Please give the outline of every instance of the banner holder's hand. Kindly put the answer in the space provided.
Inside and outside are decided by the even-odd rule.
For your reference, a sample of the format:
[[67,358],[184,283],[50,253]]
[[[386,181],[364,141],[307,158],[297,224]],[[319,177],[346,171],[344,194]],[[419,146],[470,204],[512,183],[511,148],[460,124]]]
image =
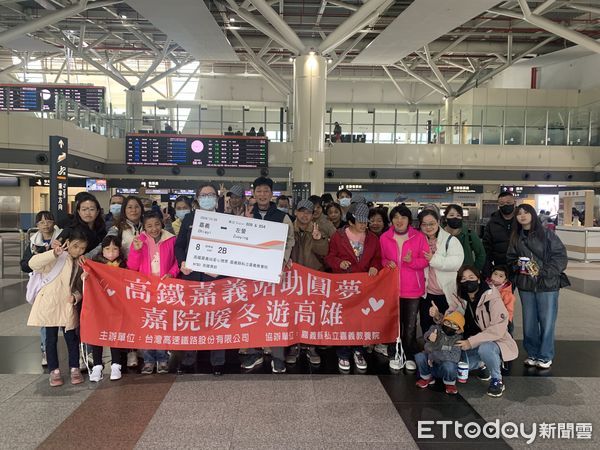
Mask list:
[[181,273],[182,273],[187,276],[188,275],[190,275],[193,271],[193,270],[186,267],[186,263],[187,262],[183,261],[180,268]]

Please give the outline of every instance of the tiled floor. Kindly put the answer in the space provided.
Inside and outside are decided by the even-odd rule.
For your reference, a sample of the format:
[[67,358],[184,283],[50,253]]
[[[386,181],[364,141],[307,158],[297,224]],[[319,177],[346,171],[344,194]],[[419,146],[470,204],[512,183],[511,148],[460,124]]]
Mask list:
[[[460,395],[451,397],[442,392],[441,385],[419,390],[414,385],[417,376],[411,372],[390,375],[385,358],[375,354],[369,355],[369,368],[365,373],[339,374],[334,349],[320,349],[323,361],[320,367],[311,367],[304,356],[282,376],[271,375],[268,358],[263,366],[249,373],[242,373],[236,351],[228,351],[224,377],[212,376],[207,352],[200,352],[191,373],[178,374],[178,361],[172,360],[170,375],[142,376],[136,373],[126,373],[121,381],[110,382],[107,375],[101,383],[50,388],[40,362],[38,330],[25,326],[30,307],[22,302],[25,282],[15,276],[0,283],[0,448],[73,448],[91,444],[94,448],[321,449],[499,448],[599,448],[596,430],[600,425],[600,290],[586,294],[587,288],[576,283],[600,283],[600,274],[593,265],[575,266],[570,274],[574,288],[561,293],[557,330],[557,357],[551,370],[542,371],[523,367],[524,352],[509,367],[509,375],[505,377],[506,391],[501,399],[493,399],[485,395],[487,384],[473,377],[464,385],[459,385]],[[487,421],[535,423],[592,423],[592,440],[538,439],[529,447],[523,439],[461,438],[451,429],[444,440],[440,425],[433,426],[434,438],[419,437],[419,421],[447,420],[483,425]],[[522,336],[518,304],[515,319],[517,339]],[[59,341],[62,358],[66,359],[64,342]]]

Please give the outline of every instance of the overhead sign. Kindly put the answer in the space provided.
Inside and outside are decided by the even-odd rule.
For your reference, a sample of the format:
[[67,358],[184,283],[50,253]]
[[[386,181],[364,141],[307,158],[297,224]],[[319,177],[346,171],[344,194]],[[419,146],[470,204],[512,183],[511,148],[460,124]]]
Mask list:
[[105,87],[70,85],[49,85],[27,84],[0,84],[0,110],[19,111],[56,111],[57,97],[59,94],[70,100],[98,112],[103,109],[105,91]]
[[508,192],[512,194],[516,197],[520,197],[523,194],[524,186],[514,186],[504,185],[500,187],[500,191],[503,192]]
[[50,198],[51,210],[57,223],[67,218],[68,212],[68,139],[61,136],[49,136],[50,165]]
[[464,185],[455,185],[453,186],[446,186],[446,192],[459,193],[482,193],[482,186]]

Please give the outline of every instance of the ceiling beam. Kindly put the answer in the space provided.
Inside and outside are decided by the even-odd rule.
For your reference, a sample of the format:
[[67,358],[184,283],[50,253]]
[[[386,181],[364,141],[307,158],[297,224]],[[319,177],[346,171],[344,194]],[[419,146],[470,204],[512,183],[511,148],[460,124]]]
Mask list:
[[409,75],[426,85],[444,95],[449,96],[449,92],[442,87],[427,79],[417,74],[407,67],[403,61],[400,61],[401,66],[393,65],[392,66],[407,73]]
[[429,49],[428,45],[423,46],[425,57],[427,63],[438,80],[442,85],[448,93],[452,97],[453,91],[451,87],[435,63],[432,59]]
[[281,35],[287,41],[291,43],[293,47],[301,53],[305,50],[305,46],[296,33],[285,21],[282,17],[277,14],[273,8],[263,0],[249,0],[263,16]]
[[568,3],[564,6],[574,9],[586,12],[592,12],[590,13],[600,14],[600,7],[597,7],[586,5],[575,3]]
[[192,58],[189,58],[175,65],[175,66],[148,80],[141,85],[139,89],[143,89],[154,84],[155,83],[170,75],[178,70],[182,67],[194,61]]
[[382,65],[381,67],[386,73],[398,91],[405,102],[410,105],[414,104],[415,102],[409,99],[399,85],[395,80],[390,72],[386,66]]

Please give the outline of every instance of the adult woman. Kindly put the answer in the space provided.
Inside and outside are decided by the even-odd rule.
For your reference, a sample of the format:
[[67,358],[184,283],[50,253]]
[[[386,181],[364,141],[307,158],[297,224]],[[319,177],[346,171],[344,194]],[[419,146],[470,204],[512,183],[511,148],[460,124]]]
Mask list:
[[524,337],[523,344],[528,356],[525,361],[526,365],[546,369],[551,366],[555,351],[554,346],[554,333],[558,307],[559,289],[570,284],[563,273],[567,266],[567,256],[565,247],[556,234],[542,226],[533,207],[523,203],[516,208],[516,224],[513,229],[507,255],[507,263],[516,271],[515,284],[518,288],[522,304]]
[[110,229],[108,234],[113,235],[117,235],[121,238],[122,244],[122,253],[127,258],[129,254],[130,247],[135,237],[139,235],[142,230],[141,218],[144,212],[144,207],[140,198],[135,196],[128,196],[125,200],[122,206],[122,210],[118,220],[112,228]]
[[386,213],[386,209],[382,208],[372,208],[369,212],[369,230],[379,237],[388,230],[390,226],[390,222]]
[[[193,222],[194,218],[194,214],[187,214],[183,219],[175,245],[175,254],[180,267],[180,279],[202,282],[210,282],[224,277],[215,274],[192,271],[184,265],[187,258],[188,247],[190,242]],[[200,211],[216,211],[218,200],[218,191],[216,187],[209,183],[202,183],[197,191],[197,197]],[[210,358],[214,375],[221,375],[225,362],[225,350],[210,350]],[[196,357],[196,352],[184,352],[182,365],[189,367],[194,365]]]
[[474,265],[478,270],[482,270],[486,260],[486,254],[481,240],[477,234],[465,226],[463,220],[463,208],[459,205],[455,204],[451,204],[446,207],[444,214],[446,221],[445,231],[454,236],[460,241],[464,251],[464,265]]
[[426,235],[430,251],[424,253],[424,257],[429,263],[429,268],[426,273],[426,296],[420,300],[420,323],[423,333],[434,323],[429,315],[429,309],[434,303],[440,312],[444,313],[455,300],[456,286],[455,278],[457,270],[461,267],[464,257],[464,252],[459,241],[440,227],[440,219],[438,213],[431,209],[424,209],[419,213],[418,218],[420,229]]
[[85,252],[85,257],[90,257],[89,253],[99,245],[107,234],[104,220],[101,214],[101,208],[99,203],[95,196],[86,193],[80,196],[76,206],[76,212],[71,222],[61,233],[58,238],[62,242],[68,240],[70,235],[74,230],[78,230],[85,234],[87,242],[87,246]]
[[327,207],[325,212],[326,212],[327,217],[331,222],[335,228],[340,229],[345,227],[346,223],[342,218],[342,209],[340,205],[336,203],[330,203]]
[[[380,246],[377,237],[367,229],[368,217],[368,207],[364,204],[357,204],[353,212],[348,214],[348,226],[337,231],[330,240],[329,251],[325,259],[326,264],[331,268],[334,273],[349,273],[368,272],[369,276],[375,276],[381,268]],[[364,347],[337,347],[338,365],[340,370],[345,371],[350,370],[350,357],[353,352],[356,367],[361,370],[367,370],[367,363],[364,357]]]
[[175,214],[176,218],[172,223],[172,227],[175,235],[178,235],[180,230],[181,225],[186,215],[192,211],[192,206],[191,199],[185,196],[178,196],[175,201]]
[[[453,305],[460,311],[463,307],[465,312],[464,316],[465,322],[463,339],[456,343],[463,351],[461,360],[467,362],[470,370],[479,369],[479,378],[483,380],[491,379],[487,393],[491,397],[500,397],[505,389],[502,379],[501,370],[502,361],[512,361],[519,355],[517,345],[508,332],[508,313],[498,290],[494,287],[490,288],[486,282],[482,282],[479,272],[474,266],[462,266],[459,271],[456,279],[458,295],[461,300],[461,305]],[[440,323],[444,316],[433,306],[430,312],[436,322]]]
[[[380,236],[380,241],[382,264],[391,268],[399,267],[400,287],[400,338],[406,352],[406,369],[411,370],[416,370],[414,356],[418,351],[416,339],[417,316],[419,309],[419,300],[425,293],[425,279],[424,270],[429,264],[424,255],[430,250],[427,239],[423,233],[411,227],[412,219],[412,213],[409,208],[404,205],[399,205],[392,209],[389,216],[393,226]],[[397,353],[395,344],[390,344],[388,351],[390,358],[389,365],[391,369],[399,371],[402,367],[402,361]]]

